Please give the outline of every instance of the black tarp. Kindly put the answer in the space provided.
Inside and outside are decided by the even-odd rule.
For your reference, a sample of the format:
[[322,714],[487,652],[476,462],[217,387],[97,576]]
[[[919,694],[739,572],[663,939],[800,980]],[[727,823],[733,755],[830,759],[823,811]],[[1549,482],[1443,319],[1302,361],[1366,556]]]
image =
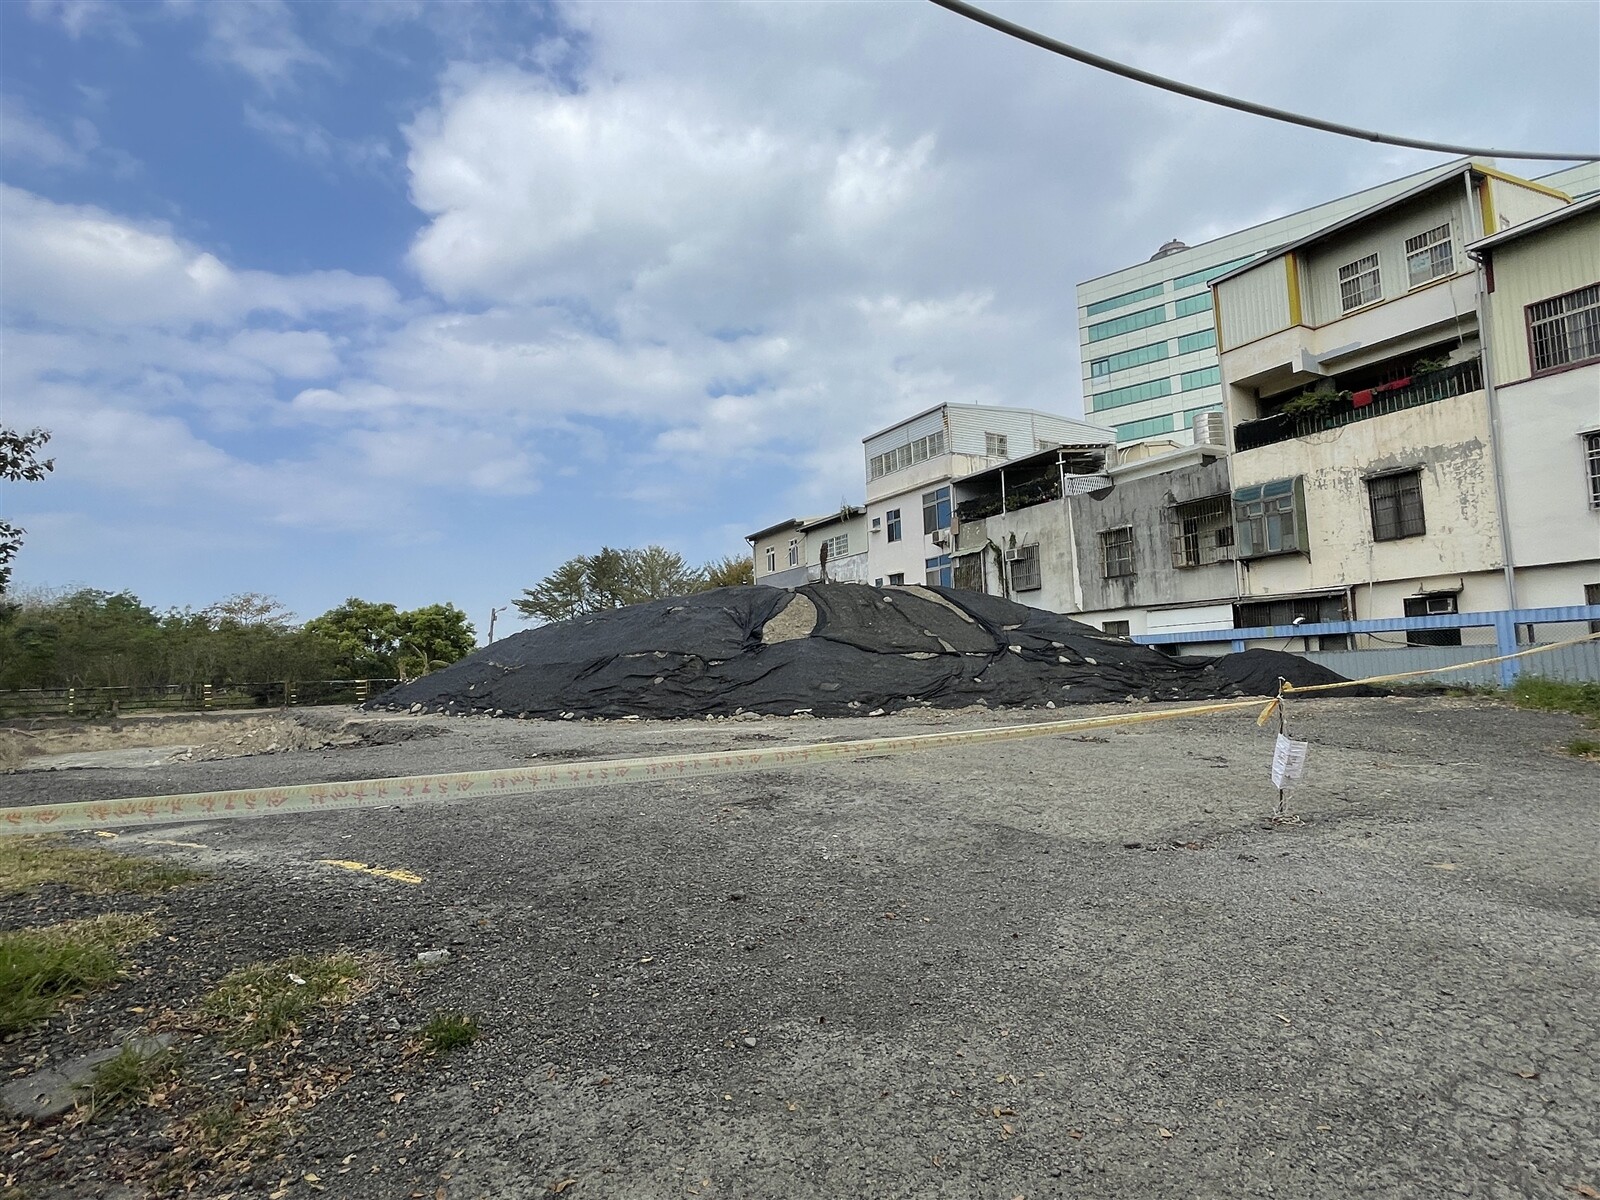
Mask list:
[[[1341,677],[1296,655],[1259,649],[1213,659],[1175,658],[1053,613],[982,594],[943,588],[875,588],[857,584],[818,584],[792,592],[759,586],[730,587],[618,609],[532,629],[499,641],[442,670],[378,696],[369,706],[538,717],[681,718],[744,713],[852,715],[921,706],[1084,704],[1138,700],[1194,700],[1274,693],[1279,675],[1298,685],[1335,681]],[[763,630],[782,613],[779,625],[801,630],[787,641],[763,641]],[[1338,695],[1372,694],[1369,689],[1347,689]]]

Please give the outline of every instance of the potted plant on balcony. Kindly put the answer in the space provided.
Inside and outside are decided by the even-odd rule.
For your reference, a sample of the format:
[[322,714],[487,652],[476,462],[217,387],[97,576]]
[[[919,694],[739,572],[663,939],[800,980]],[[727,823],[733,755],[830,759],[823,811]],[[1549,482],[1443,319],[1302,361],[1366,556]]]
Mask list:
[[1350,393],[1336,389],[1330,384],[1323,384],[1301,394],[1283,405],[1281,411],[1285,416],[1296,417],[1306,416],[1311,417],[1325,415],[1342,406],[1349,406]]

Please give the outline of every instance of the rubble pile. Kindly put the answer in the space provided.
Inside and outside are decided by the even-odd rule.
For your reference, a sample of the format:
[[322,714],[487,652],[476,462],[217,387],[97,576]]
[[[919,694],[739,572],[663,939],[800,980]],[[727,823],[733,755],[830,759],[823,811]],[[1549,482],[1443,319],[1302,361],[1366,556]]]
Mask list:
[[[1279,675],[1298,685],[1336,681],[1341,677],[1296,655],[1258,649],[1211,659],[1175,658],[1056,614],[978,593],[943,588],[816,584],[789,591],[760,586],[730,587],[593,614],[515,634],[419,680],[401,685],[371,702],[371,708],[550,719],[639,717],[665,719],[754,714],[873,715],[922,706],[1053,706],[1132,701],[1184,701],[1274,693]],[[1373,694],[1357,687],[1337,695]]]

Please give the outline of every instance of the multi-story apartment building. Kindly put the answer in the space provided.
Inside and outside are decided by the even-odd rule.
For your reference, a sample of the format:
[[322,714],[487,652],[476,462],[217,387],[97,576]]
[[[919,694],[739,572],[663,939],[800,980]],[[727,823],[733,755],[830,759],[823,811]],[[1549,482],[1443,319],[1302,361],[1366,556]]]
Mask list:
[[788,519],[745,537],[752,546],[755,584],[790,588],[823,580],[824,574],[829,582],[864,582],[867,578],[867,547],[865,507],[845,505],[839,511],[821,516]]
[[[1191,247],[1175,240],[1166,244],[1149,260],[1079,284],[1077,290],[1085,419],[1114,427],[1121,445],[1154,439],[1192,444],[1194,416],[1222,408],[1222,394],[1208,282],[1256,257],[1461,168],[1459,161],[1408,176]],[[1565,197],[1600,191],[1600,164],[1591,163],[1557,172],[1537,184]],[[1479,169],[1493,171],[1493,164],[1484,162]]]
[[868,576],[878,586],[914,583],[954,586],[951,480],[1014,458],[1058,448],[1104,448],[1115,441],[1111,430],[1061,416],[1025,409],[943,403],[865,437]]
[[1469,253],[1482,263],[1487,355],[1497,426],[1505,520],[1507,572],[1518,608],[1600,604],[1600,193],[1587,200],[1520,224],[1469,246]]
[[1231,466],[1236,550],[1242,569],[1241,625],[1281,625],[1301,616],[1310,621],[1508,608],[1498,483],[1504,470],[1484,378],[1478,310],[1479,277],[1466,251],[1469,242],[1567,207],[1563,194],[1466,162],[1401,194],[1222,275],[1213,282],[1225,409],[1232,436]]

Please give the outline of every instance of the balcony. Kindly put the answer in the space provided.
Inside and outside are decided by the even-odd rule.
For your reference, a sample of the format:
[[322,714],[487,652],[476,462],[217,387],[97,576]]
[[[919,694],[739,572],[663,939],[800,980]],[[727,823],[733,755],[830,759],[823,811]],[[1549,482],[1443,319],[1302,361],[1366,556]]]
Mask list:
[[[1481,361],[1476,358],[1410,379],[1404,386],[1387,389],[1376,388],[1354,394],[1344,393],[1341,404],[1329,410],[1309,413],[1277,413],[1255,420],[1242,422],[1234,426],[1234,451],[1242,452],[1340,428],[1357,422],[1481,390],[1483,386]],[[1354,400],[1369,396],[1367,402],[1357,405]]]

